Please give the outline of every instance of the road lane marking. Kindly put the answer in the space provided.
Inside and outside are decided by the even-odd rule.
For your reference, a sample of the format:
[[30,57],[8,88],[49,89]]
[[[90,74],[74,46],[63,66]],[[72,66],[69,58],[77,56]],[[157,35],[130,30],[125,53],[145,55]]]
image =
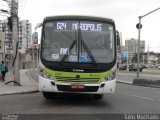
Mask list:
[[129,94],[119,93],[122,94],[135,97],[143,99],[149,100],[153,101],[154,99],[146,97],[140,96]]

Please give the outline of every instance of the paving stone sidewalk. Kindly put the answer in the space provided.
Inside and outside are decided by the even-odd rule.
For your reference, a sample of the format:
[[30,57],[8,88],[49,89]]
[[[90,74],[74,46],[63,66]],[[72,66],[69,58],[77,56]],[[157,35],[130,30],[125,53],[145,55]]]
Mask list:
[[[13,75],[13,71],[9,71],[6,75],[5,82],[2,82],[2,80],[0,80],[0,95],[16,94],[25,93],[35,92],[38,91],[38,87],[35,81],[30,78],[27,74],[27,72],[31,69],[23,69],[21,70],[20,71],[20,85],[22,86],[20,86],[16,84],[13,83],[15,82],[11,82],[9,81],[13,81],[14,80],[13,77],[14,79]],[[9,82],[10,82],[9,84],[8,81]],[[6,84],[7,82],[8,84]]]

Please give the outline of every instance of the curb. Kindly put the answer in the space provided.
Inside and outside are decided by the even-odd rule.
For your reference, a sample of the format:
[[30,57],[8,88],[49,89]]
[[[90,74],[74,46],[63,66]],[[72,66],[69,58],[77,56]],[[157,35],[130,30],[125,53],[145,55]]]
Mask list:
[[[145,82],[143,84],[139,83],[139,81],[136,81],[136,83],[134,82],[133,83],[130,83],[125,81],[116,81],[116,83],[120,83],[120,84],[134,85],[134,86],[143,86],[144,87],[160,88],[160,86],[154,85],[153,84],[145,84]],[[149,81],[153,81],[153,80],[149,80]],[[145,80],[145,81],[148,81],[148,80]],[[160,80],[158,80],[160,82]],[[144,80],[144,79],[143,79]]]
[[160,88],[160,80],[155,80],[141,79],[133,79],[133,85],[144,86],[158,88]]
[[9,93],[0,94],[0,96],[10,95],[21,94],[26,94],[40,92],[37,90],[33,90],[29,91],[30,90],[22,92]]
[[129,85],[134,85],[132,83],[124,81],[116,81],[116,83],[126,84]]

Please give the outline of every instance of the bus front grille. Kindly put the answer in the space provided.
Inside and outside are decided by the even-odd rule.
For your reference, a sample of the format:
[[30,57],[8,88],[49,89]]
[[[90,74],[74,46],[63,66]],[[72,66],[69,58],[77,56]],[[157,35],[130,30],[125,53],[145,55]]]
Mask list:
[[57,89],[60,91],[74,92],[97,92],[99,88],[99,86],[85,86],[84,89],[72,89],[71,86],[63,85],[57,85]]
[[81,78],[77,79],[76,77],[63,77],[57,76],[55,77],[57,82],[66,83],[95,83],[93,84],[99,83],[100,79],[101,78]]

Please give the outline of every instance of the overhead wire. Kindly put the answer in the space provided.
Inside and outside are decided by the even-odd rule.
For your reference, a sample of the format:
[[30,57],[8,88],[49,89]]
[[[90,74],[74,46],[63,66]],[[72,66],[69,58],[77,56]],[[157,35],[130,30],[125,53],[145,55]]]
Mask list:
[[19,9],[19,13],[20,17],[22,13],[23,14],[24,11],[28,0],[23,1],[25,0],[21,0],[21,4],[18,6],[20,6]]
[[18,3],[19,7],[18,8],[18,13],[21,14],[22,8],[23,3],[22,5],[23,1],[24,0],[19,0]]

